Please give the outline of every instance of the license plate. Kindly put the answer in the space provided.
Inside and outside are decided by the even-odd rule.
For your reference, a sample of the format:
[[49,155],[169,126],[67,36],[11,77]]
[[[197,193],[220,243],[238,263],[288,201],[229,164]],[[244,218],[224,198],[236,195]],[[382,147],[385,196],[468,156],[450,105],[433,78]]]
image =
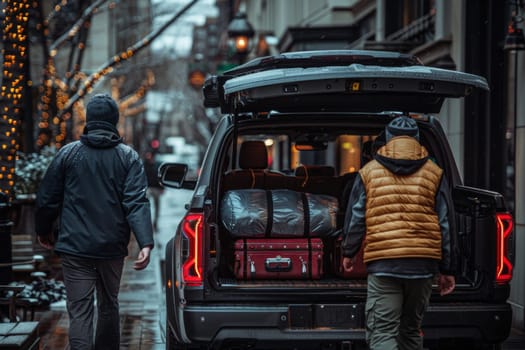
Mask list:
[[289,327],[293,329],[324,328],[341,329],[364,328],[364,304],[359,303],[357,304],[304,304],[290,305],[288,312]]

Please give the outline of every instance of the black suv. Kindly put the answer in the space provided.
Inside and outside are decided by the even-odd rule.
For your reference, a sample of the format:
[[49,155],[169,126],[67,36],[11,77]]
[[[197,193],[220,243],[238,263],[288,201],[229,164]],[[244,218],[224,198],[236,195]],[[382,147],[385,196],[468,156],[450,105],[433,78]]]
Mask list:
[[452,294],[442,297],[435,291],[424,320],[425,347],[448,349],[453,348],[497,347],[509,334],[511,326],[511,308],[507,301],[513,265],[513,222],[499,193],[463,186],[446,136],[436,116],[446,98],[460,98],[473,93],[486,93],[488,86],[484,78],[475,75],[423,66],[415,56],[390,52],[342,51],[298,52],[260,58],[208,79],[204,87],[204,106],[221,109],[223,115],[208,146],[198,179],[190,178],[185,164],[163,164],[159,170],[160,182],[169,187],[195,189],[186,214],[166,248],[166,267],[167,349],[364,349],[364,305],[366,297],[366,271],[362,265],[353,275],[341,271],[340,246],[341,230],[349,194],[356,173],[381,143],[384,128],[395,116],[408,115],[416,120],[420,130],[420,139],[432,158],[444,171],[450,183],[454,201],[457,250],[457,287]]

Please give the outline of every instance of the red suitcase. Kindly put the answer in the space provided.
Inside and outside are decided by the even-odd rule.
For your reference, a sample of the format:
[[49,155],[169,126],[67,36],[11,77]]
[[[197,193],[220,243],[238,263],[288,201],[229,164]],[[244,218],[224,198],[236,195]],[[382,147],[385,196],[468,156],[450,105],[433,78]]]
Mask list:
[[236,239],[235,246],[235,264],[234,268],[237,279],[245,280],[282,279],[320,279],[323,272],[323,241],[319,238],[292,238],[288,239],[274,238],[258,239],[254,238]]
[[334,247],[334,258],[333,265],[335,268],[335,274],[343,278],[366,279],[367,277],[366,265],[363,260],[364,248],[364,243],[361,247],[357,254],[353,257],[354,266],[353,270],[349,272],[346,272],[343,267],[342,260],[342,237],[336,240]]

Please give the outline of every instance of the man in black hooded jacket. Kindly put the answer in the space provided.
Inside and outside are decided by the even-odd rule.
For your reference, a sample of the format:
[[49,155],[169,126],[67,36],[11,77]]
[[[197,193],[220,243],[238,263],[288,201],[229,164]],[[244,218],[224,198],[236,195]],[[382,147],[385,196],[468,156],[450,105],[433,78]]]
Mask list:
[[[123,143],[116,127],[119,117],[118,106],[108,94],[97,94],[88,102],[86,109],[86,126],[80,141],[69,143],[60,149],[47,171],[37,194],[35,223],[37,236],[42,246],[54,250],[61,257],[67,298],[67,306],[70,320],[69,337],[71,349],[119,349],[120,335],[118,295],[124,260],[128,253],[127,248],[132,230],[140,248],[138,256],[133,267],[139,271],[149,264],[150,252],[154,245],[149,201],[146,196],[147,182],[142,161],[133,149]],[[97,321],[95,335],[93,340],[94,306],[95,290],[97,303]],[[53,224],[59,218],[58,237],[53,233]]]

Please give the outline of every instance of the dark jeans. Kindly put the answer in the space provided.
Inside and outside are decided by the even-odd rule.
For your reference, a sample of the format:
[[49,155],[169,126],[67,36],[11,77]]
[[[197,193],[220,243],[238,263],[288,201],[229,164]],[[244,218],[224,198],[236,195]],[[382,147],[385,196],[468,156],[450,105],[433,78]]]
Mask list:
[[366,337],[370,350],[422,350],[423,342],[421,331],[421,325],[428,303],[431,294],[433,278],[409,279],[381,276],[368,274],[368,292],[365,312],[366,316]]
[[[70,350],[112,349],[118,350],[120,345],[120,328],[118,296],[123,267],[124,258],[112,260],[104,260],[88,259],[62,254],[61,256],[67,299],[67,306],[70,322],[69,334]],[[95,306],[94,300],[96,290],[97,318],[95,336],[93,340]]]

